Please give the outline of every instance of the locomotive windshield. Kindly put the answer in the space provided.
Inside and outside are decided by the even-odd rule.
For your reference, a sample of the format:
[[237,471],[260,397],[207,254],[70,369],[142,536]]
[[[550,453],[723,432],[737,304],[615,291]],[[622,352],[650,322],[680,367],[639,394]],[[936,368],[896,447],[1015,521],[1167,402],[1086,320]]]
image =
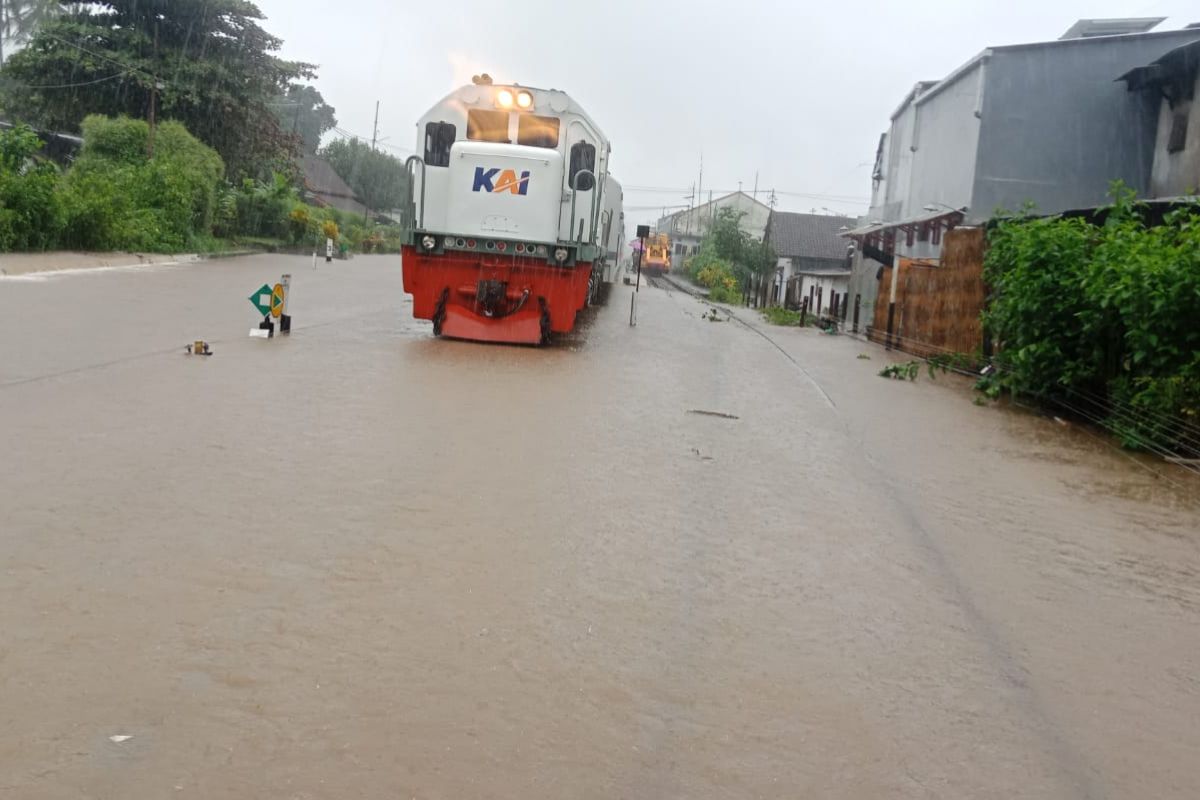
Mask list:
[[474,141],[480,141],[506,144],[511,143],[508,134],[509,112],[472,109],[468,113],[467,139]]
[[559,140],[559,119],[555,117],[548,117],[529,114],[518,115],[518,144],[552,149],[557,148]]

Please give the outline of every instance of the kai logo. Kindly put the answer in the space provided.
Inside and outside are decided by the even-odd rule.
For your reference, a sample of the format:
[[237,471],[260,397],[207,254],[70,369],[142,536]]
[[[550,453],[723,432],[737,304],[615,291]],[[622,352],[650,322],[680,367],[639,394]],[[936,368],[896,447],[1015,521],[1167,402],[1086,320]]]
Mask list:
[[485,191],[489,193],[498,193],[507,191],[513,194],[526,195],[528,190],[530,175],[530,171],[521,171],[519,179],[515,170],[507,169],[476,167],[475,171],[472,192]]

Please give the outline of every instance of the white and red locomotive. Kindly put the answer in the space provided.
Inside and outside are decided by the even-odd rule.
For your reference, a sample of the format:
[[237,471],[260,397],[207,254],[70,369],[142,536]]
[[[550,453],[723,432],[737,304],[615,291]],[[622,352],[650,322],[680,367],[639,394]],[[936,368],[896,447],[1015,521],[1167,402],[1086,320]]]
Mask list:
[[412,189],[411,225],[402,248],[403,289],[412,296],[414,317],[432,320],[435,334],[474,340],[537,344],[574,327],[577,312],[598,299],[617,274],[624,227],[621,187],[609,173],[610,143],[581,107],[565,92],[512,85],[494,85],[485,77],[446,96],[418,122],[418,156],[409,159]]

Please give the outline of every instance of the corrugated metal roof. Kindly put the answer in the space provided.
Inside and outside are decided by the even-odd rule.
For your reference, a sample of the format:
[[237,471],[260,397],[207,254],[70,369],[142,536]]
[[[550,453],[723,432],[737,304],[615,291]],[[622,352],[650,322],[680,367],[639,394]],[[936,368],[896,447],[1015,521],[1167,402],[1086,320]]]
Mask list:
[[1072,25],[1060,38],[1062,40],[1142,33],[1148,32],[1164,21],[1167,17],[1142,17],[1134,18],[1081,19]]
[[826,259],[845,259],[847,244],[841,237],[843,230],[851,228],[856,222],[855,218],[849,217],[772,211],[767,226],[767,240],[780,257],[802,257]]

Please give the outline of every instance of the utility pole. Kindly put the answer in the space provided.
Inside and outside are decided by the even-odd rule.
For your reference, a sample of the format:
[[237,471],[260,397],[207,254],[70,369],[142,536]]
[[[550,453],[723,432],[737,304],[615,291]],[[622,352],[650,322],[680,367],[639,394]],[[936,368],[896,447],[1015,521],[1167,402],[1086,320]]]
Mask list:
[[159,82],[157,75],[159,39],[158,34],[158,16],[155,12],[153,42],[153,52],[154,70],[152,76],[152,82],[149,109],[149,128],[147,144],[147,159],[153,159],[154,153],[156,122],[156,110],[158,86]]
[[[380,101],[377,100],[373,128],[373,134],[371,144],[372,153],[376,151],[376,146],[378,135],[378,123],[379,117]],[[366,204],[366,209],[364,213],[364,227],[369,227],[369,223],[370,206]]]
[[752,198],[756,201],[757,196],[758,176],[758,171],[756,171],[755,176],[753,193]]
[[376,146],[378,131],[378,123],[379,117],[380,101],[377,100],[376,106],[372,140],[371,147],[372,151],[376,150]]

